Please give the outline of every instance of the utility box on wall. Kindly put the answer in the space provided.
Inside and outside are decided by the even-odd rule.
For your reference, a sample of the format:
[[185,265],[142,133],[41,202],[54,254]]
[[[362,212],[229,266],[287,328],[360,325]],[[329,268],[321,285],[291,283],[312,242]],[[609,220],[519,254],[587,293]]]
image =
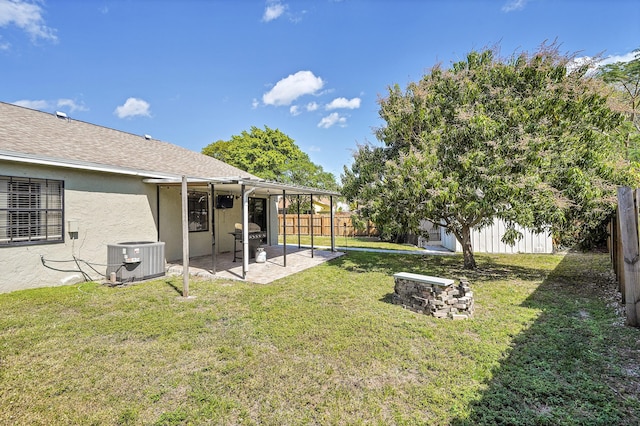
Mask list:
[[72,219],[68,221],[67,228],[67,232],[72,233],[78,233],[79,231],[79,221],[74,219]]

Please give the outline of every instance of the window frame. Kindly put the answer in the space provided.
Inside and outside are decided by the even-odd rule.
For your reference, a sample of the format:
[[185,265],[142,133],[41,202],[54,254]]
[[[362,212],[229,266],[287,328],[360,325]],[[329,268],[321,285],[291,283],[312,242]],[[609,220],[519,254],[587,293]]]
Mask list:
[[0,247],[20,246],[64,243],[65,237],[64,180],[0,175]]
[[[188,224],[189,232],[208,232],[210,225],[209,197],[209,193],[205,191],[193,191],[189,190],[187,194],[188,216]],[[204,223],[201,216],[199,220],[192,220],[197,214],[204,215]],[[192,223],[200,226],[202,228],[192,229]]]

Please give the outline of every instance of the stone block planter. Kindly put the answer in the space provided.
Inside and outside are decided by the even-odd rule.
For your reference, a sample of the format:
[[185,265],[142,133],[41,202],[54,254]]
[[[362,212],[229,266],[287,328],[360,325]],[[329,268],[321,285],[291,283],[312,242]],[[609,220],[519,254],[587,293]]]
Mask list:
[[467,280],[461,280],[456,285],[456,280],[404,272],[394,274],[395,285],[392,300],[394,304],[402,305],[406,309],[440,318],[448,318],[456,320],[472,318],[474,311],[474,304],[473,293]]

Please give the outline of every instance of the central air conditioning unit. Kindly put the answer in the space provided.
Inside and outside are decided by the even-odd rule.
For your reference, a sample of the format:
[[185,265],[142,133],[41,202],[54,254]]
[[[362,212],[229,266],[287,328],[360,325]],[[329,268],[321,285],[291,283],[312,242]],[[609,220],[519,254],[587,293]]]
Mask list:
[[108,255],[107,278],[114,272],[118,282],[125,282],[149,279],[165,275],[165,256],[164,252],[165,242],[157,242],[143,241],[141,242],[126,242],[108,245]]

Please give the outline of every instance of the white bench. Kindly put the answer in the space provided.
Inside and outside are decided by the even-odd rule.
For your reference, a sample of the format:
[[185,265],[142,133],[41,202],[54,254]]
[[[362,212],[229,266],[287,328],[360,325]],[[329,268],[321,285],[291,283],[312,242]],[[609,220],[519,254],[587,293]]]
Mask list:
[[449,279],[418,274],[403,272],[398,273],[394,274],[394,278],[401,279],[418,282],[426,284],[435,285],[445,287],[453,285],[455,281],[453,279]]

